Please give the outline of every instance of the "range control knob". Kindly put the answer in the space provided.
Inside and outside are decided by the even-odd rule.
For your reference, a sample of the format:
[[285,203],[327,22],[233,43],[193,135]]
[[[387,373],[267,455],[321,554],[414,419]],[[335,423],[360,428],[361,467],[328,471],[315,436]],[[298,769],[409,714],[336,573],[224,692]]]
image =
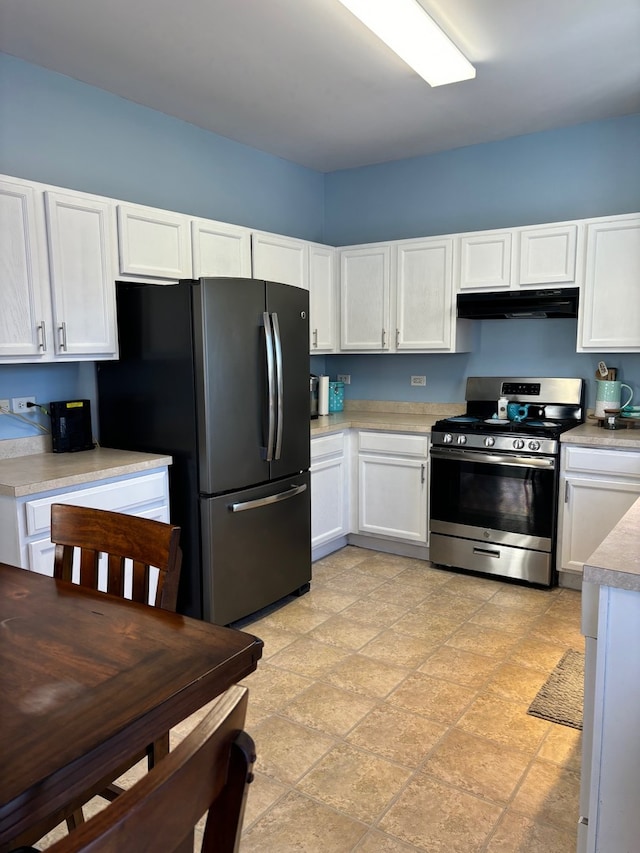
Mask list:
[[495,438],[491,436],[484,438],[484,445],[487,447],[493,447],[495,444]]
[[540,442],[536,440],[531,440],[528,445],[528,448],[533,451],[538,451],[540,448]]
[[457,444],[462,445],[466,444],[467,440],[467,439],[466,435],[462,434],[457,436]]
[[521,439],[515,439],[513,443],[513,445],[514,449],[519,450],[523,449],[524,445],[524,441]]
[[447,444],[452,443],[453,439],[453,435],[449,433],[445,433],[443,437],[443,443]]

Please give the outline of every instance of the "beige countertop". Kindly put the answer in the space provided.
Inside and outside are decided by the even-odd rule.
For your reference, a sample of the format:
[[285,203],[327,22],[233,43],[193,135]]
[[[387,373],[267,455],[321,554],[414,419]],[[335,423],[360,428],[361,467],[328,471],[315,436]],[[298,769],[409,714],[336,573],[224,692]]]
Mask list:
[[172,461],[171,456],[105,448],[96,448],[75,453],[43,453],[0,459],[0,494],[12,497],[20,497],[50,490],[70,487],[90,482],[136,473],[147,470],[170,465]]
[[584,580],[594,583],[629,590],[640,591],[640,497],[586,562],[584,566]]
[[346,401],[344,411],[327,415],[311,420],[310,432],[312,437],[352,428],[385,431],[396,431],[429,434],[434,423],[441,418],[465,412],[465,404],[413,403],[381,401],[356,401]]
[[607,430],[599,426],[594,422],[587,422],[562,434],[561,439],[562,444],[576,444],[599,447],[607,449],[635,449],[640,450],[640,428],[624,428],[613,430]]

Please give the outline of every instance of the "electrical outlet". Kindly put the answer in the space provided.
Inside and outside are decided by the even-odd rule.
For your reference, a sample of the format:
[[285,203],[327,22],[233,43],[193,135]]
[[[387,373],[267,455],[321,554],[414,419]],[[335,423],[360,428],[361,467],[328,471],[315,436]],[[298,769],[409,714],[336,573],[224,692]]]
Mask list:
[[426,376],[411,376],[410,381],[411,386],[426,386]]
[[26,397],[21,397],[11,398],[11,412],[18,414],[24,414],[34,410],[26,404],[30,402],[36,404],[35,396],[28,396]]
[[9,412],[10,410],[10,400],[8,399],[0,399],[0,414],[2,413]]
[[350,374],[338,374],[337,377],[337,381],[342,382],[346,385],[350,384]]

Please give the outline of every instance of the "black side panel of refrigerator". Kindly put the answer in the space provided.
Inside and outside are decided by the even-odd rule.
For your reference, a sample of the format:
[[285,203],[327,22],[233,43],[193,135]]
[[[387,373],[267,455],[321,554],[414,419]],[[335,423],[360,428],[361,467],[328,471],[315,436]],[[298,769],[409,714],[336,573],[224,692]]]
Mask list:
[[218,497],[201,499],[204,562],[209,568],[204,580],[204,618],[217,624],[226,625],[250,614],[293,592],[306,590],[311,577],[310,522],[310,475],[308,471],[274,484],[267,484]]
[[177,608],[179,612],[202,618],[202,583],[200,567],[200,523],[198,501],[197,436],[194,375],[192,356],[191,287],[179,285],[143,285],[117,281],[117,303],[120,361],[100,362],[97,370],[99,402],[99,435],[102,446],[172,455],[173,463],[169,468],[171,521],[181,527],[181,543],[183,558]]
[[263,434],[264,406],[266,401],[265,368],[265,343],[263,321],[265,306],[265,286],[263,280],[215,278],[193,283],[195,361],[199,430],[200,492],[207,494],[226,492],[268,481],[269,467],[260,449],[265,443]]
[[309,369],[308,365],[309,333],[309,292],[303,289],[279,283],[266,282],[266,299],[267,311],[277,316],[282,346],[283,374],[283,398],[282,449],[280,459],[271,462],[271,478],[275,479],[308,469],[310,465],[310,448]]

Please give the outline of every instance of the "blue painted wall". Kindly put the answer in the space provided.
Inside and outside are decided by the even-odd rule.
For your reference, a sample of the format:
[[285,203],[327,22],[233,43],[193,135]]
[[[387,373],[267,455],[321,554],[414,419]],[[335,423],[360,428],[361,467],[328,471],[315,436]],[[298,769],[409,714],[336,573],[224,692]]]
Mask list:
[[[57,74],[0,54],[0,171],[25,178],[336,245],[630,212],[640,210],[640,116],[632,116],[375,166],[323,175],[229,140]],[[311,358],[312,372],[352,374],[346,398],[422,401],[461,401],[465,376],[502,373],[593,376],[600,354],[575,354],[575,321],[551,321],[487,321],[477,324],[473,353],[457,355],[329,356]],[[90,364],[0,366],[0,398],[32,394],[45,401],[83,396],[95,400],[95,385]],[[640,354],[604,356],[640,394]],[[36,432],[8,418],[0,417],[0,439]],[[409,375],[427,375],[427,388],[410,388]]]
[[120,199],[322,242],[324,219],[324,175],[229,140],[72,79],[0,53],[0,170],[7,174]]
[[640,203],[640,114],[443,152],[430,156],[332,173],[326,176],[326,243],[340,245],[532,224],[638,211]]
[[[640,211],[640,115],[635,115],[385,164],[333,173],[326,176],[326,241],[338,245],[513,226]],[[581,376],[588,379],[588,405],[593,405],[596,390],[592,380],[600,357],[620,368],[622,378],[635,388],[635,399],[640,405],[640,354],[576,354],[576,321],[563,320],[542,321],[506,320],[477,322],[473,353],[456,355],[327,356],[324,369],[334,378],[337,373],[351,374],[352,382],[345,390],[346,399],[430,401],[461,401],[464,397],[464,378],[468,375],[540,375]],[[409,386],[409,375],[427,375],[426,388]]]

